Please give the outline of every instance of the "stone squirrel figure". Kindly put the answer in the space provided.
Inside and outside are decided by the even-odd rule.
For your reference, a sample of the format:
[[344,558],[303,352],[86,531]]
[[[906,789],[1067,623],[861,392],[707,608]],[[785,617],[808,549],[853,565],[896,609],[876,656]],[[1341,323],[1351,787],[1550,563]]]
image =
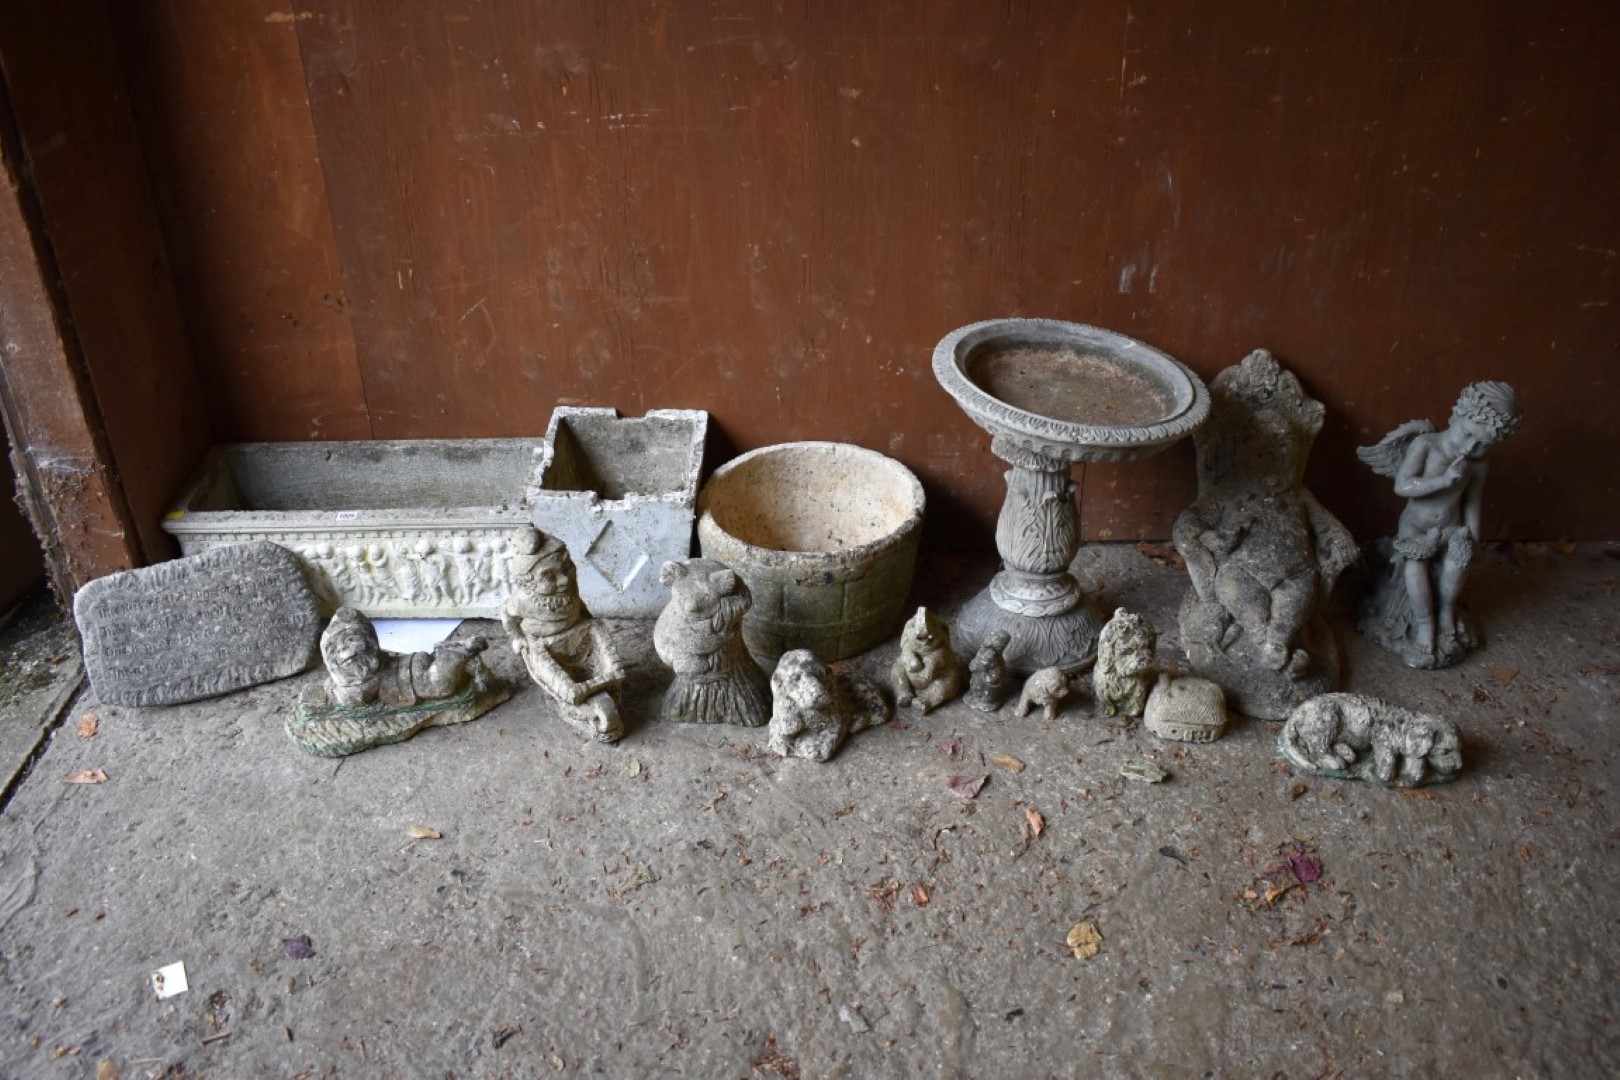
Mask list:
[[1279,748],[1289,762],[1304,771],[1343,778],[1359,778],[1385,786],[1408,787],[1451,781],[1463,767],[1456,725],[1445,718],[1414,712],[1365,695],[1350,693],[1328,693],[1312,698],[1293,709],[1279,734]]
[[671,590],[671,599],[654,623],[653,644],[659,659],[672,669],[676,677],[663,698],[662,719],[690,723],[725,723],[758,728],[767,722],[772,708],[768,678],[747,651],[741,635],[742,622],[753,601],[747,586],[735,572],[715,560],[701,558],[665,563],[659,577]]
[[992,631],[984,640],[969,663],[969,687],[965,696],[966,703],[975,710],[993,713],[999,710],[1008,695],[1008,674],[1003,653],[1010,642],[1010,636],[1006,630],[998,629]]
[[950,632],[945,622],[924,607],[919,607],[916,613],[903,627],[900,654],[891,667],[891,683],[898,707],[914,706],[924,715],[961,694],[964,680],[963,665],[951,647]]
[[837,752],[849,734],[888,722],[892,713],[878,686],[866,678],[831,669],[805,648],[783,654],[771,679],[772,711],[769,726],[768,750],[778,755],[799,757],[818,762],[826,762]]
[[1142,716],[1156,675],[1155,653],[1158,632],[1144,617],[1119,608],[1102,630],[1098,640],[1097,657],[1093,673],[1093,687],[1096,706],[1108,716],[1120,714],[1136,717]]

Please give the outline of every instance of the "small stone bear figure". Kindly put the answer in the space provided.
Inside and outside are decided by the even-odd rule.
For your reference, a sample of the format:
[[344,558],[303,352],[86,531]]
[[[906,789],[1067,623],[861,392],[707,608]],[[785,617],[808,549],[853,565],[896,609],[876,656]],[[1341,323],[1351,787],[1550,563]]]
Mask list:
[[701,558],[663,564],[660,578],[671,590],[671,598],[654,625],[653,642],[658,658],[673,670],[676,677],[663,698],[662,719],[691,723],[724,723],[758,728],[768,721],[772,707],[768,679],[748,652],[741,636],[741,624],[753,601],[747,586],[733,571],[715,560]]
[[1008,682],[1004,651],[1011,639],[1007,631],[998,629],[991,632],[979,648],[969,664],[969,688],[964,699],[969,706],[979,711],[993,713],[1000,709],[1008,694]]
[[818,762],[829,760],[851,733],[888,722],[892,712],[878,687],[870,679],[832,670],[805,648],[783,654],[770,681],[773,702],[769,728],[768,749],[781,757],[795,756]]
[[945,622],[923,607],[919,607],[915,616],[907,622],[902,632],[901,650],[891,669],[891,683],[898,707],[914,706],[924,715],[961,694],[963,681],[963,666],[951,647],[949,629]]
[[1096,706],[1109,717],[1122,713],[1136,718],[1142,715],[1156,676],[1155,652],[1158,633],[1144,617],[1119,608],[1102,630],[1098,640],[1096,664],[1093,673],[1093,689]]
[[1363,779],[1385,786],[1410,787],[1453,780],[1461,770],[1462,764],[1457,728],[1451,721],[1440,717],[1417,713],[1359,693],[1328,693],[1310,699],[1292,710],[1279,735],[1279,748],[1289,762],[1302,770],[1328,776]]
[[1050,721],[1055,719],[1061,707],[1062,701],[1069,695],[1070,685],[1068,677],[1059,667],[1049,667],[1038,670],[1027,678],[1015,710],[1017,717],[1027,716],[1032,707],[1038,706],[1042,708],[1045,719]]

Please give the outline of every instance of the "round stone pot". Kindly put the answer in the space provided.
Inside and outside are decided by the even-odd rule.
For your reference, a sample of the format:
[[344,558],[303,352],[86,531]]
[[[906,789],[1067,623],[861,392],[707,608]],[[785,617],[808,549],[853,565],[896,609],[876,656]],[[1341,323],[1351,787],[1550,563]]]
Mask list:
[[906,467],[887,456],[854,445],[826,442],[801,442],[764,447],[740,456],[717,470],[700,491],[698,533],[702,554],[730,566],[747,582],[754,603],[742,626],[745,642],[754,656],[772,662],[789,649],[808,648],[826,662],[854,656],[887,639],[898,627],[912,579],[924,505],[922,485]]

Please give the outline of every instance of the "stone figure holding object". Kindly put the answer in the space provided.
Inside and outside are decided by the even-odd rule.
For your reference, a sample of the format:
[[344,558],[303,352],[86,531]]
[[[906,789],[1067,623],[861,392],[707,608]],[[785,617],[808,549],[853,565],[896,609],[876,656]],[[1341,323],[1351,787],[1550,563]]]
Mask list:
[[1359,622],[1362,632],[1416,669],[1447,667],[1469,653],[1480,640],[1459,603],[1462,586],[1480,538],[1481,499],[1489,448],[1518,431],[1521,419],[1513,388],[1502,382],[1475,382],[1462,390],[1446,429],[1438,432],[1430,421],[1416,420],[1399,426],[1376,445],[1357,449],[1358,457],[1379,474],[1393,479],[1396,494],[1408,500],[1399,520],[1395,538],[1375,544],[1371,557],[1376,575],[1374,588],[1361,607]]
[[616,742],[624,733],[616,697],[625,674],[606,629],[590,616],[579,595],[572,559],[562,542],[530,527],[515,534],[508,558],[511,589],[501,618],[514,650],[523,660],[532,679],[559,705],[564,720],[588,737],[606,743]]
[[953,649],[948,625],[925,607],[919,607],[916,613],[903,627],[900,654],[891,667],[891,686],[895,695],[897,708],[913,707],[924,715],[961,694],[964,677],[963,666]]

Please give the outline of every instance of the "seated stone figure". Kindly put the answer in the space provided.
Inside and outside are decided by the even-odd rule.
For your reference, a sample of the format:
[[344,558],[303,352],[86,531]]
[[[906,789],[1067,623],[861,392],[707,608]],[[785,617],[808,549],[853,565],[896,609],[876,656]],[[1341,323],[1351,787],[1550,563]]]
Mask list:
[[691,723],[722,723],[753,727],[763,726],[770,717],[771,699],[768,678],[748,652],[741,635],[742,620],[753,603],[747,584],[732,570],[714,560],[703,558],[664,563],[660,580],[671,589],[671,599],[657,619],[653,631],[654,648],[660,660],[674,672],[674,680],[664,696],[661,715],[664,720]]
[[336,612],[320,641],[329,679],[306,689],[286,727],[289,737],[304,751],[323,756],[343,756],[376,746],[403,741],[424,728],[470,721],[510,697],[511,690],[493,677],[480,656],[489,643],[483,638],[444,641],[430,653],[393,654],[381,650],[372,621],[355,609],[344,607]]
[[824,763],[836,753],[850,734],[889,722],[893,712],[876,684],[863,676],[829,667],[806,648],[787,652],[780,659],[770,682],[773,703],[768,732],[768,750],[782,757],[797,757]]
[[1180,610],[1181,637],[1195,671],[1224,687],[1239,712],[1280,721],[1298,702],[1336,687],[1341,675],[1340,647],[1320,613],[1338,576],[1358,555],[1352,536],[1302,485],[1310,448],[1323,423],[1325,407],[1305,395],[1296,378],[1263,349],[1236,365],[1221,372],[1211,384],[1212,409],[1209,421],[1197,435],[1199,495],[1173,526],[1174,543],[1186,562],[1192,586]]
[[560,706],[564,720],[591,738],[611,744],[624,735],[616,697],[625,673],[605,629],[589,615],[578,593],[573,562],[563,542],[529,527],[514,538],[508,558],[510,592],[501,617],[513,649],[523,660],[532,679]]
[[1420,419],[1403,424],[1374,446],[1357,449],[1358,456],[1376,472],[1394,480],[1396,494],[1407,499],[1393,539],[1375,544],[1370,556],[1378,579],[1359,611],[1361,632],[1402,658],[1411,667],[1423,669],[1445,667],[1467,655],[1479,639],[1459,603],[1462,586],[1480,538],[1481,497],[1486,472],[1485,455],[1492,446],[1518,431],[1520,416],[1513,388],[1502,382],[1480,382],[1466,386],[1455,405],[1448,428],[1438,433],[1432,423]]

